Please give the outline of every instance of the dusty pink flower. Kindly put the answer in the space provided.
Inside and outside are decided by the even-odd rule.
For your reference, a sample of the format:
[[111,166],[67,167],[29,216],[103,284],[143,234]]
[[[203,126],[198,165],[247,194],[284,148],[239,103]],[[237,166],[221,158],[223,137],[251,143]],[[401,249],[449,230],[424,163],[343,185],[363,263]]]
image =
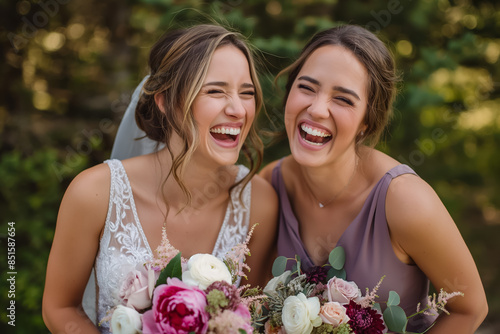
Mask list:
[[144,313],[143,318],[143,334],[171,333],[186,334],[191,332],[200,333],[206,333],[208,326],[209,315],[205,310],[207,303],[205,293],[196,287],[192,287],[185,284],[177,278],[167,278],[167,285],[161,285],[156,288],[154,292],[152,309]]
[[[154,287],[154,281],[155,279],[153,270],[147,270],[143,267],[138,270],[134,270],[128,273],[120,288],[119,297],[126,306],[139,310],[143,310],[151,306],[151,298]],[[153,284],[149,283],[153,280]]]
[[341,304],[348,304],[350,300],[357,301],[361,297],[361,293],[357,285],[353,282],[349,282],[337,277],[334,277],[328,281],[327,286],[327,295],[328,301],[333,302],[338,302]]

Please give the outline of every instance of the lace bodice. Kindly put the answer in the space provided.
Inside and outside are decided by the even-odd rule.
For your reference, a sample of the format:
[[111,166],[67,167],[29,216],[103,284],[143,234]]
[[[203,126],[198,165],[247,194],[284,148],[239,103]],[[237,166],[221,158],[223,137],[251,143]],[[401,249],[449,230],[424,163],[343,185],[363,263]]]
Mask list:
[[[86,289],[83,301],[84,309],[92,320],[99,323],[113,306],[117,305],[119,288],[125,276],[139,264],[143,263],[152,258],[153,254],[138,218],[131,187],[125,170],[120,160],[107,160],[111,175],[110,197],[108,211],[104,229],[94,267],[93,274]],[[249,227],[249,211],[251,199],[251,184],[249,182],[243,191],[241,202],[239,197],[243,185],[238,185],[231,193],[231,197],[226,212],[212,255],[221,258],[235,245],[244,241]],[[236,180],[236,182],[242,179],[248,172],[247,168],[240,165]],[[100,327],[101,333],[109,333],[109,323],[105,323]]]

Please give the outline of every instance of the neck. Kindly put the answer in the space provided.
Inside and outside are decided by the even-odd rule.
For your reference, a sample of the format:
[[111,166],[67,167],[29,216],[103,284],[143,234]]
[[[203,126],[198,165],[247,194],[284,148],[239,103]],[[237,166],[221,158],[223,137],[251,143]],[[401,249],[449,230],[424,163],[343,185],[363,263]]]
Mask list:
[[349,193],[355,176],[358,171],[358,156],[354,153],[346,156],[331,164],[320,166],[303,166],[299,165],[305,186],[309,193],[309,197],[321,208],[325,207],[339,200]]
[[[210,202],[215,201],[218,197],[225,198],[228,196],[228,189],[234,182],[234,171],[233,166],[215,166],[197,162],[192,159],[186,166],[182,175],[179,175],[183,184],[191,194],[191,207],[196,208],[200,208]],[[163,192],[166,199],[171,207],[184,207],[187,203],[187,197],[177,182],[172,173],[163,185]],[[172,160],[168,151],[164,149],[159,152],[155,158],[155,168],[157,172],[155,174],[160,177],[159,184],[163,184],[168,173],[172,167]]]

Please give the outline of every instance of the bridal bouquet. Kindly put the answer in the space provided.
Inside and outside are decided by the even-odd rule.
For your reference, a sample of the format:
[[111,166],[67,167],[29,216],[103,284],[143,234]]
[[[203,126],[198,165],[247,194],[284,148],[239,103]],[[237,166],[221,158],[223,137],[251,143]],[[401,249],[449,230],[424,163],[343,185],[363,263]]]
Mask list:
[[[441,290],[438,296],[434,295],[428,297],[428,305],[421,311],[417,305],[417,312],[407,317],[403,309],[399,305],[400,299],[396,291],[390,291],[387,306],[382,313],[380,304],[376,302],[376,293],[383,281],[383,277],[374,288],[363,296],[355,282],[346,281],[346,273],[343,268],[345,261],[345,253],[342,247],[336,247],[329,255],[329,266],[317,266],[304,273],[300,268],[300,258],[290,259],[284,257],[278,257],[273,266],[273,274],[274,278],[269,281],[263,291],[267,297],[261,300],[262,304],[257,308],[252,308],[252,317],[256,330],[260,333],[276,333],[299,334],[322,333],[345,334],[351,333],[360,334],[378,334],[387,332],[406,333],[406,327],[408,319],[418,314],[432,315],[441,311],[448,313],[445,307],[447,300],[455,296],[464,294],[458,292],[449,294]],[[285,271],[288,260],[296,261],[292,269]]]
[[162,241],[156,251],[157,257],[129,273],[121,286],[119,293],[119,303],[103,321],[110,321],[112,334],[161,333],[252,333],[251,316],[248,306],[254,298],[252,297],[255,291],[246,287],[237,288],[234,284],[241,277],[246,277],[242,269],[250,269],[244,262],[245,256],[249,254],[248,243],[253,232],[252,228],[243,244],[238,244],[228,253],[223,261],[209,254],[195,254],[188,260],[183,259],[178,251],[168,241],[165,230],[163,230]]

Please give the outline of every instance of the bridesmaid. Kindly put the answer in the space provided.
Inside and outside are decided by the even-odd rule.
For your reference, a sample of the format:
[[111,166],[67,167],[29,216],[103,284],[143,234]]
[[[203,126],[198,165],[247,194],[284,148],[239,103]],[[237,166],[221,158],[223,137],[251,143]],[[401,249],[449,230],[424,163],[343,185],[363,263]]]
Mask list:
[[[430,281],[438,291],[442,288],[447,292],[462,291],[466,296],[453,298],[446,307],[452,314],[442,316],[428,333],[474,333],[487,314],[487,304],[482,284],[472,257],[454,222],[433,189],[410,168],[374,148],[389,118],[395,94],[396,77],[393,58],[387,48],[375,35],[361,27],[348,25],[334,28],[316,34],[305,47],[297,60],[278,75],[288,75],[285,98],[285,126],[292,155],[272,163],[262,170],[261,175],[272,183],[279,196],[280,206],[278,241],[278,255],[289,257],[299,255],[306,268],[327,263],[329,251],[337,245],[343,246],[346,252],[346,265],[347,279],[356,282],[362,291],[373,288],[382,276],[387,275],[379,292],[380,300],[387,300],[388,290],[395,290],[401,297],[401,305],[408,315],[414,313],[418,302],[425,303]],[[434,320],[431,316],[409,322],[408,330],[423,331]]]
[[[109,160],[78,175],[69,186],[61,203],[54,239],[48,263],[43,303],[43,318],[50,331],[56,334],[70,330],[85,333],[110,333],[107,323],[98,329],[92,322],[99,322],[113,306],[113,300],[126,274],[152,257],[152,251],[160,244],[162,227],[166,229],[171,245],[181,251],[183,257],[187,258],[196,253],[210,253],[221,258],[236,244],[244,241],[250,225],[259,223],[249,245],[252,255],[246,262],[252,268],[248,284],[264,284],[268,270],[266,260],[275,243],[278,201],[272,187],[255,173],[259,168],[262,155],[262,145],[255,131],[253,121],[262,104],[262,94],[250,51],[240,35],[217,26],[201,25],[165,34],[152,48],[149,63],[151,71],[136,111],[138,125],[150,139],[160,142],[166,147],[156,152],[124,160]],[[83,293],[93,267],[96,273],[97,315],[91,321],[81,309]],[[250,161],[251,170],[241,165],[235,166],[242,149]]]

